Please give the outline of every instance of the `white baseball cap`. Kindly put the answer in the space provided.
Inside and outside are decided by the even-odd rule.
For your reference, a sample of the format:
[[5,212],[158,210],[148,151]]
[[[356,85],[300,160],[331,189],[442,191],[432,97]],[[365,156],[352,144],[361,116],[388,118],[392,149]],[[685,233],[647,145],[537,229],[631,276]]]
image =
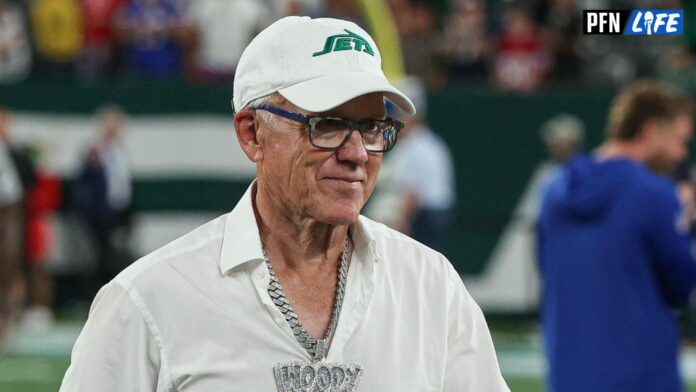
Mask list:
[[336,107],[354,98],[368,93],[381,92],[399,108],[411,114],[415,114],[414,104],[405,95],[390,84],[381,68],[381,56],[374,41],[364,30],[354,23],[337,19],[290,16],[278,20],[258,34],[245,49],[240,58],[235,74],[233,89],[233,110],[240,110],[256,99],[277,92],[297,106],[311,112],[323,112]]

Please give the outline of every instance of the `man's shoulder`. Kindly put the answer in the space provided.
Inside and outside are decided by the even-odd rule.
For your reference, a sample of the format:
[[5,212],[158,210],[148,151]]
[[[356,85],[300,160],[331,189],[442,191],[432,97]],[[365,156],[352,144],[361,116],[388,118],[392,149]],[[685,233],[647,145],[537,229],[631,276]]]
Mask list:
[[227,213],[202,225],[137,260],[119,274],[114,280],[125,286],[136,286],[147,285],[149,281],[156,280],[165,271],[178,264],[188,264],[211,263],[215,262],[213,255],[218,254],[221,247]]
[[641,180],[643,181],[651,187],[659,191],[670,190],[674,189],[675,184],[673,180],[662,175],[660,175],[649,170],[643,170],[641,174]]
[[652,201],[670,201],[676,198],[676,183],[670,179],[662,175],[653,172],[645,167],[641,167],[640,169],[635,171],[633,179],[634,185],[633,189],[644,198],[648,198]]
[[450,261],[441,253],[383,224],[361,217],[361,222],[374,241],[375,251],[378,260],[375,265],[380,286],[387,286],[399,293],[419,293],[430,300],[442,299],[447,304],[459,287],[464,287],[460,276]]

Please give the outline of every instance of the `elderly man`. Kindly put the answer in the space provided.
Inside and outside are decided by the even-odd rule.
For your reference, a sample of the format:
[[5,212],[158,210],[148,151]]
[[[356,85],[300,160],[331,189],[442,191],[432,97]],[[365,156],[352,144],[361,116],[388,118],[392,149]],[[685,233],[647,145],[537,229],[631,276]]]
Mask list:
[[136,262],[101,290],[93,304],[88,322],[76,344],[61,391],[427,391],[509,391],[499,371],[485,319],[449,262],[440,254],[384,226],[358,215],[374,187],[383,154],[393,146],[402,124],[385,117],[385,96],[406,111],[414,112],[411,102],[387,82],[380,68],[380,56],[374,41],[358,25],[340,20],[290,17],[279,20],[262,32],[245,49],[237,69],[234,89],[235,127],[242,150],[257,165],[257,179],[232,211]]

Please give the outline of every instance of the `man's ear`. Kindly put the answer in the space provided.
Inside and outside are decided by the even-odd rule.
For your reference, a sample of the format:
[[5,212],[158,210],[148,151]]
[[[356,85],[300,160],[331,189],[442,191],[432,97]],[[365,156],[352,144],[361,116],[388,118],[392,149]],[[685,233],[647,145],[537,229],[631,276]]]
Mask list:
[[255,115],[255,110],[244,109],[236,113],[233,120],[238,140],[242,149],[248,158],[253,162],[257,163],[263,158],[262,150],[258,138],[258,120]]

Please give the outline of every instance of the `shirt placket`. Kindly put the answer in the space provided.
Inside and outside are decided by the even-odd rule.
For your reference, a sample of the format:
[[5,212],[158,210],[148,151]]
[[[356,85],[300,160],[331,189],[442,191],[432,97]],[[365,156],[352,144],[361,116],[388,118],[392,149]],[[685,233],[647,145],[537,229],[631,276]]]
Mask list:
[[[346,290],[341,311],[333,338],[330,344],[326,358],[326,362],[343,362],[343,353],[345,345],[353,334],[359,322],[363,319],[374,292],[374,282],[373,271],[374,261],[375,261],[372,242],[366,252],[359,252],[353,251],[347,278]],[[270,281],[270,274],[264,262],[247,263],[247,272],[260,299],[274,322],[292,342],[293,346],[309,361],[313,360],[306,351],[297,341],[290,326],[282,313],[273,302],[268,293],[268,289]]]
[[297,348],[298,352],[301,352],[303,356],[310,360],[310,356],[300,345],[297,341],[290,326],[282,313],[273,302],[268,293],[268,289],[270,282],[270,275],[265,263],[262,259],[260,262],[247,264],[247,272],[251,280],[260,300],[268,312],[272,320],[276,325],[286,336],[290,340],[292,345]]
[[345,295],[343,305],[334,336],[329,348],[326,359],[327,362],[344,362],[344,350],[346,345],[360,322],[365,316],[369,304],[372,299],[374,292],[374,259],[373,244],[370,245],[366,252],[358,252],[354,251],[351,257],[351,263],[348,274]]

